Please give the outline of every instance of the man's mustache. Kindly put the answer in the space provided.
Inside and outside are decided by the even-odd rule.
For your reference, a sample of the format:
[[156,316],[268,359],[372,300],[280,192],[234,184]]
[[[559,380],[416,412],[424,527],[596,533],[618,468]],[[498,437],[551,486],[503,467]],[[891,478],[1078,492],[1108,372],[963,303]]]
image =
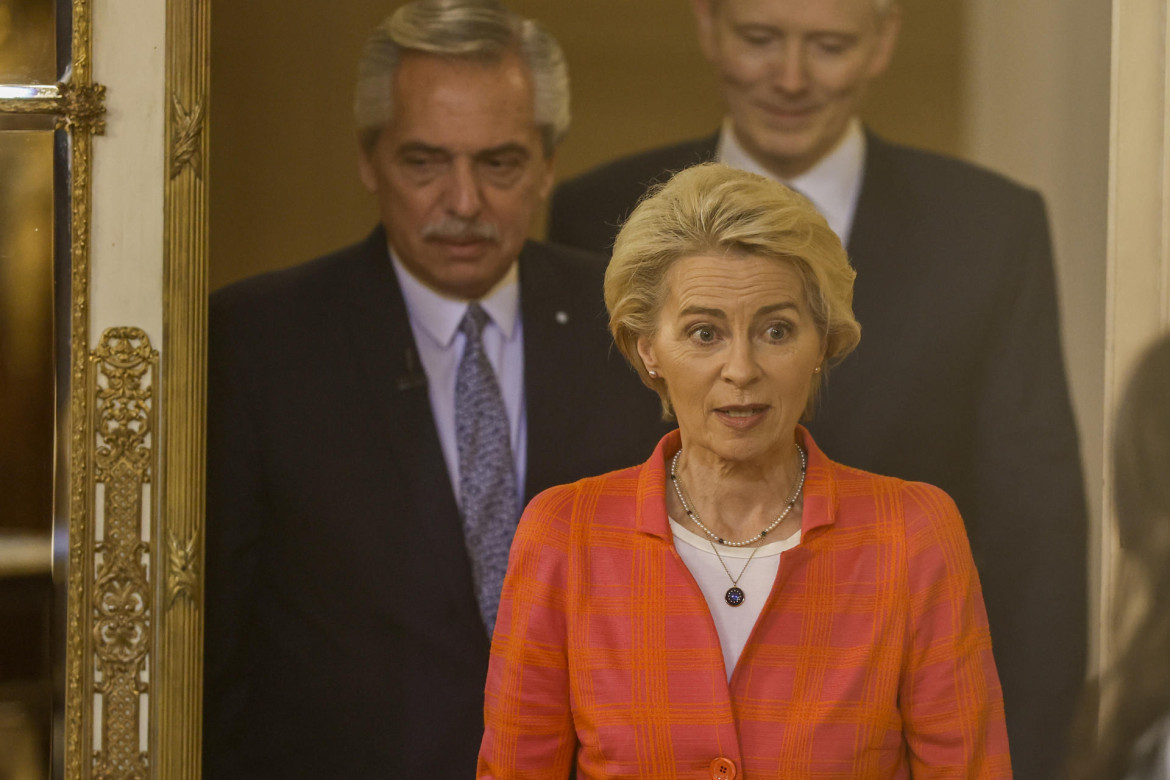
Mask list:
[[495,243],[499,241],[499,231],[497,226],[493,223],[462,219],[455,217],[447,217],[438,221],[425,225],[422,231],[422,238],[427,239],[434,239],[460,241],[473,241],[477,240],[488,241]]

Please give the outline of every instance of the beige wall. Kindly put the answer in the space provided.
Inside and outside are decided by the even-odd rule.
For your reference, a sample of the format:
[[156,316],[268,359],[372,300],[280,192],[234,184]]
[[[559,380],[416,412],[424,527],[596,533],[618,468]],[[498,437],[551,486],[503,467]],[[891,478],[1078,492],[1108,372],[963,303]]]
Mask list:
[[[1108,3],[1031,0],[1027,3],[1003,3],[996,0],[966,0],[967,59],[962,100],[965,107],[966,133],[963,155],[1039,189],[1047,200],[1056,256],[1066,362],[1080,435],[1093,530],[1091,541],[1092,614],[1099,615],[1100,570],[1098,566],[1103,510],[1106,326],[1106,249],[1109,166],[1111,10]],[[1097,647],[1094,641],[1089,666],[1096,665]]]
[[[351,87],[357,55],[365,35],[396,3],[353,0],[340,15],[336,5],[257,0],[243,3],[217,2],[213,12],[211,271],[212,288],[266,269],[295,263],[359,239],[375,223],[374,209],[356,176],[356,152],[350,124]],[[714,132],[722,115],[714,81],[697,47],[688,0],[596,0],[550,3],[545,0],[513,0],[515,10],[540,18],[562,43],[569,61],[573,88],[574,126],[557,159],[561,179],[624,153]],[[890,73],[875,88],[866,107],[866,121],[891,138],[954,153],[961,148],[964,122],[962,101],[963,31],[962,3],[907,0],[903,42]]]

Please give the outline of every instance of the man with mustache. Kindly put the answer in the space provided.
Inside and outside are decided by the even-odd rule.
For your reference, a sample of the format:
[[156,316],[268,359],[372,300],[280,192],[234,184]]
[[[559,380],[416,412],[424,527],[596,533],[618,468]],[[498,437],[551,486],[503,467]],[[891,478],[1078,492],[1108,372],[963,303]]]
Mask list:
[[526,241],[531,218],[551,186],[555,150],[569,123],[567,72],[558,44],[541,28],[490,0],[417,0],[400,8],[372,34],[361,57],[355,104],[362,180],[378,201],[381,225],[363,242],[300,266],[243,282],[215,294],[211,306],[204,777],[220,778],[473,776],[482,729],[483,693],[490,638],[512,533],[524,502],[544,488],[639,461],[662,433],[658,401],[622,363],[608,336],[601,293],[603,258]]
[[709,137],[612,162],[558,187],[552,198],[549,237],[556,242],[607,252],[617,229],[649,184],[696,162],[713,159],[783,181],[807,195],[845,242],[857,274],[854,309],[864,331],[859,349],[834,372],[810,430],[829,456],[868,470],[939,485],[956,500],[966,521],[985,596],[1017,778],[1052,777],[1061,765],[1070,715],[1086,669],[1087,520],[1077,440],[1061,356],[1053,265],[1043,201],[1037,193],[974,166],[889,143],[865,129],[856,115],[866,86],[885,71],[895,49],[901,11],[892,0],[692,0],[703,51],[716,70],[728,114],[721,129]]

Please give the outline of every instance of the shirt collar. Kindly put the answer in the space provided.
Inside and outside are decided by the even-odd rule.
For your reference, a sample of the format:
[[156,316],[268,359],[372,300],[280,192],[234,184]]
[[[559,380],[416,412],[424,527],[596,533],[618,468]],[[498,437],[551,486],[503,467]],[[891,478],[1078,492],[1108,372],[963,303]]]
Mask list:
[[[445,349],[451,345],[466,311],[469,301],[439,293],[414,276],[397,256],[392,247],[387,247],[411,320],[438,346]],[[513,338],[519,318],[518,263],[514,262],[502,278],[478,301],[508,341]]]
[[724,164],[781,182],[800,192],[814,204],[843,242],[847,241],[863,178],[866,149],[865,135],[857,118],[852,118],[844,134],[833,150],[808,171],[791,179],[782,179],[766,169],[750,156],[737,139],[729,117],[724,120],[718,140],[716,159]]

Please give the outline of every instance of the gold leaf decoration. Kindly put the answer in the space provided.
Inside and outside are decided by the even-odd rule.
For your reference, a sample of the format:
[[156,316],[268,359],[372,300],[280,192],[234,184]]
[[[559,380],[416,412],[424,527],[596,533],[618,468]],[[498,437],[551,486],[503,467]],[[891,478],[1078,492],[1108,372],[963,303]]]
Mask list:
[[105,131],[105,102],[106,86],[99,84],[77,84],[62,82],[57,86],[64,101],[64,114],[57,122],[57,129],[68,129],[75,133],[80,132],[97,135],[102,135]]
[[197,584],[199,580],[198,571],[197,539],[193,536],[181,542],[173,533],[168,535],[168,563],[167,582],[168,606],[172,606],[181,596],[195,603],[196,599]]
[[172,157],[170,174],[173,179],[180,174],[185,166],[190,166],[197,177],[201,177],[201,140],[203,129],[204,107],[202,102],[196,102],[193,108],[188,110],[177,95],[172,95]]
[[141,706],[142,696],[149,693],[147,661],[152,645],[153,610],[149,572],[150,544],[145,540],[143,504],[146,486],[152,480],[154,423],[153,382],[159,358],[145,333],[136,327],[107,328],[91,358],[95,446],[92,465],[95,484],[104,485],[104,533],[95,539],[93,563],[96,577],[92,592],[93,693],[101,696],[101,747],[93,753],[93,778],[115,780],[145,780],[150,776],[148,753],[139,745],[143,722],[148,716]]

